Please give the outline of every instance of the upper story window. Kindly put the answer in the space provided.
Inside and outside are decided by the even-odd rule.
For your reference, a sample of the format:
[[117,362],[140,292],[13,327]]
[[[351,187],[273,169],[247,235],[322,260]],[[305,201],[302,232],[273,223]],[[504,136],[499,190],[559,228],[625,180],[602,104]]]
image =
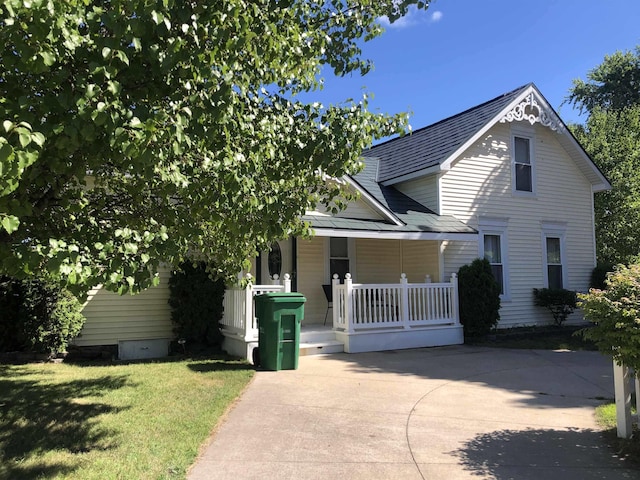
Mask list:
[[533,170],[531,144],[531,139],[529,138],[518,136],[513,136],[514,154],[513,162],[514,168],[514,172],[515,190],[518,192],[533,192]]

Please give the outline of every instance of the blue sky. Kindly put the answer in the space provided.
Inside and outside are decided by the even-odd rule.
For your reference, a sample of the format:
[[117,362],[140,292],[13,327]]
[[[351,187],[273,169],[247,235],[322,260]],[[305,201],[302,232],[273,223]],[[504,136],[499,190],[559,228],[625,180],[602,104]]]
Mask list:
[[369,75],[337,79],[326,75],[324,91],[313,93],[314,99],[325,104],[338,103],[350,98],[360,99],[363,89],[374,94],[369,110],[391,113],[402,111],[413,112],[410,121],[413,130],[425,126],[484,102],[530,82],[534,82],[567,124],[584,120],[570,106],[561,104],[575,78],[586,79],[587,72],[602,62],[605,55],[620,50],[631,50],[640,43],[640,0],[484,0],[435,0],[427,11],[414,11],[398,23],[387,27],[382,36],[363,45],[364,57],[373,60],[376,68]]

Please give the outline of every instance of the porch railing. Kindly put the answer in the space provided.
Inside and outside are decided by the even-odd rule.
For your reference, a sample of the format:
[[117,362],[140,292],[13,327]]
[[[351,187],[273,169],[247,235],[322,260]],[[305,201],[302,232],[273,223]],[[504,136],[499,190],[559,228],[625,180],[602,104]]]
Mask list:
[[246,287],[238,286],[231,287],[226,289],[223,304],[224,311],[222,319],[220,322],[222,331],[242,337],[245,341],[252,341],[258,338],[258,333],[257,322],[255,314],[255,304],[254,299],[255,295],[272,292],[291,292],[291,281],[289,273],[284,275],[284,280],[281,282],[278,275],[274,275],[271,285],[254,285],[252,282],[252,276],[248,273],[245,278]]
[[430,283],[428,276],[426,283],[408,283],[405,273],[401,275],[400,284],[353,284],[350,273],[346,273],[343,285],[335,274],[332,281],[333,307],[333,328],[350,333],[363,330],[391,328],[404,329],[427,326],[449,324],[459,324],[458,303],[458,283],[456,273],[452,274],[450,282],[444,283]]

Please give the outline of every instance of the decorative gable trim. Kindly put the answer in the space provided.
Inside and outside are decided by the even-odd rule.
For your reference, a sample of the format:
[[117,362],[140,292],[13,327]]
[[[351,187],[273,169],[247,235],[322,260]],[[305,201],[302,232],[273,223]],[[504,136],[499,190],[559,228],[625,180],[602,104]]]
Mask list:
[[563,123],[555,114],[552,109],[548,107],[545,102],[540,99],[536,98],[535,92],[531,91],[524,100],[517,104],[500,118],[500,123],[519,121],[527,121],[532,125],[539,123],[543,126],[547,127],[554,131],[561,133],[565,133],[565,127]]

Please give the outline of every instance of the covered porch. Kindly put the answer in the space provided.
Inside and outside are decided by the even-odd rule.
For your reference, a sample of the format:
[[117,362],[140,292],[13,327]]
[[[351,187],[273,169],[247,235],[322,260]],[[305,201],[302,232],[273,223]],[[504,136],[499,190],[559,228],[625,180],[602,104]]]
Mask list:
[[[404,272],[397,283],[379,283],[373,284],[355,283],[348,272],[342,282],[335,273],[331,286],[328,308],[325,314],[326,321],[321,324],[302,323],[300,354],[347,352],[351,353],[459,344],[463,343],[463,335],[458,313],[458,288],[456,275],[452,275],[449,282],[433,283],[427,274],[423,283],[409,283]],[[255,315],[255,295],[270,292],[291,292],[291,276],[286,273],[282,282],[276,275],[271,284],[256,285],[251,282],[252,276],[245,278],[246,287],[238,286],[226,290],[224,302],[224,311],[221,328],[225,338],[223,348],[230,354],[251,359],[253,350],[258,344],[258,327]]]

